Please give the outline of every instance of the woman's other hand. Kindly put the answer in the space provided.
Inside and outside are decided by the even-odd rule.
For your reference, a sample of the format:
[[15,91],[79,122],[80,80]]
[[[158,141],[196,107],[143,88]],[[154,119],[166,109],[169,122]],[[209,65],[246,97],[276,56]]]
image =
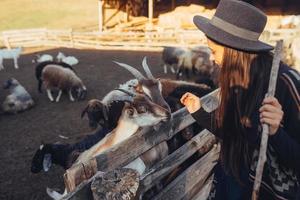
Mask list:
[[282,107],[278,101],[275,97],[266,97],[263,101],[262,105],[259,110],[260,112],[260,121],[261,123],[265,123],[269,125],[270,129],[269,133],[270,135],[274,135],[277,131],[279,127],[283,117],[284,112],[282,111]]
[[183,105],[185,105],[185,106],[189,112],[189,113],[193,113],[200,109],[201,107],[200,98],[195,95],[191,93],[185,93],[181,98],[180,100]]

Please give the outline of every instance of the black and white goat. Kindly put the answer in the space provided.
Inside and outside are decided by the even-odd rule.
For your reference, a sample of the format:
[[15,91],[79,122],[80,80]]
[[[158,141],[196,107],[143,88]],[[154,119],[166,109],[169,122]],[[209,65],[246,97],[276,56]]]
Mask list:
[[48,97],[51,101],[54,101],[54,99],[51,93],[51,89],[57,88],[59,91],[55,101],[57,102],[58,102],[61,96],[63,90],[67,91],[69,95],[70,99],[70,101],[74,101],[74,97],[72,95],[72,91],[76,90],[75,91],[77,96],[75,97],[79,100],[83,100],[86,96],[87,92],[87,90],[81,79],[78,77],[74,71],[68,68],[61,67],[60,65],[54,64],[49,64],[44,67],[42,71],[41,78],[41,79],[44,84],[47,91]]
[[4,89],[9,89],[10,93],[5,99],[2,105],[2,107],[3,111],[7,113],[11,113],[15,114],[19,112],[24,111],[30,108],[34,105],[34,101],[30,95],[26,90],[16,79],[12,78],[11,78],[6,81],[5,82],[3,86]]
[[190,78],[190,71],[194,74],[202,73],[206,73],[211,70],[214,66],[213,58],[211,57],[211,53],[209,48],[204,46],[200,46],[192,49],[187,49],[184,53],[179,56],[178,61],[176,75],[176,79],[180,79],[178,78],[183,74],[185,74],[186,78]]
[[166,74],[168,73],[168,69],[169,67],[171,71],[174,75],[176,73],[177,65],[178,65],[179,57],[180,56],[186,51],[186,49],[177,47],[164,47],[162,53],[162,59],[164,63],[164,73]]

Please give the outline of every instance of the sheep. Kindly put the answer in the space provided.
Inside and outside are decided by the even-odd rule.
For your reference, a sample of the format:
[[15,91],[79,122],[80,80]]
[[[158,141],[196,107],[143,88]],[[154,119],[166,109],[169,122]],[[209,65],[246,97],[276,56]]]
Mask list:
[[20,47],[13,49],[0,49],[0,70],[4,69],[3,63],[3,59],[13,59],[14,61],[14,65],[15,69],[18,69],[19,68],[18,63],[17,61],[20,56],[21,52],[22,52],[22,48]]
[[10,93],[5,99],[2,105],[2,107],[3,111],[7,113],[11,113],[15,114],[19,112],[24,111],[34,106],[34,102],[30,95],[22,85],[15,79],[13,78],[9,78],[4,84],[3,88],[5,89],[9,89]]
[[53,61],[53,56],[48,54],[41,54],[43,55],[37,54],[36,57],[36,59],[34,59],[33,58],[32,63],[40,63],[48,61]]
[[75,65],[79,63],[78,59],[73,56],[66,56],[61,52],[59,52],[56,58],[57,61],[59,62],[63,62],[68,64],[72,66]]
[[47,65],[54,64],[58,66],[60,66],[64,68],[67,68],[71,70],[76,74],[76,72],[73,67],[72,67],[68,64],[60,62],[61,63],[50,61],[45,61],[40,63],[36,66],[35,70],[35,74],[36,78],[38,81],[38,89],[39,93],[42,93],[42,90],[41,89],[43,81],[42,80],[42,72],[43,70]]
[[74,97],[72,95],[72,90],[75,90],[77,94],[77,99],[81,100],[85,98],[87,91],[87,90],[85,86],[82,82],[80,78],[71,70],[67,68],[62,68],[61,66],[53,64],[48,64],[50,65],[45,66],[43,70],[42,71],[42,80],[45,85],[46,90],[48,95],[48,98],[53,102],[54,100],[50,90],[53,88],[58,88],[59,92],[57,96],[55,101],[58,103],[62,93],[62,89],[68,91],[70,101],[74,101]]

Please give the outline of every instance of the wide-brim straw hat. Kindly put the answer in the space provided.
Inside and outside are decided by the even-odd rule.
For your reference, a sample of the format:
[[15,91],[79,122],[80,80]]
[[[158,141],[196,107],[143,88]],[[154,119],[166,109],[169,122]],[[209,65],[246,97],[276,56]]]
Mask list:
[[234,0],[221,0],[218,5],[214,16],[210,19],[200,16],[195,16],[193,19],[195,25],[209,38],[225,46],[244,51],[268,51],[273,49],[272,46],[258,40],[265,27],[267,21],[267,17],[262,11],[248,3],[240,1]]

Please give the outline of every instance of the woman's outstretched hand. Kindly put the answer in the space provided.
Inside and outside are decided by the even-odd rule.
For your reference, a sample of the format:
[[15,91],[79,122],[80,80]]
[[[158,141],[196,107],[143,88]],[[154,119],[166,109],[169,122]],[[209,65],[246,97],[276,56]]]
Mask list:
[[201,107],[200,98],[195,95],[191,93],[185,93],[181,98],[180,100],[183,105],[185,105],[185,106],[189,112],[189,113],[193,113],[200,109]]
[[265,123],[269,125],[270,129],[269,131],[270,135],[274,135],[277,131],[279,127],[283,117],[284,111],[283,113],[282,108],[280,104],[276,98],[274,97],[266,97],[263,101],[262,105],[259,110],[260,112],[260,121],[261,123]]

